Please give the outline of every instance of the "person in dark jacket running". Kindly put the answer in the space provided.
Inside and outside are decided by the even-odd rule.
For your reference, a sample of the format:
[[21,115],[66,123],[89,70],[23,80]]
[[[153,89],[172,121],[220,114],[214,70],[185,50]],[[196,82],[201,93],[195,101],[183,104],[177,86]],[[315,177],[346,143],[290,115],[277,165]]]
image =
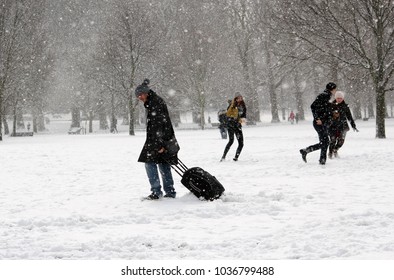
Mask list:
[[332,117],[329,126],[329,139],[330,137],[328,157],[331,159],[333,156],[336,157],[338,156],[338,151],[344,144],[347,132],[350,130],[348,123],[349,121],[354,131],[358,131],[356,125],[354,121],[349,107],[344,100],[344,93],[338,90],[335,94],[335,101],[331,105]]
[[319,139],[319,143],[315,144],[303,149],[300,149],[301,156],[304,161],[307,162],[306,157],[308,153],[321,149],[319,162],[322,166],[326,163],[327,151],[329,144],[328,127],[331,116],[330,103],[330,99],[334,96],[337,87],[335,83],[330,82],[326,86],[326,88],[323,93],[319,94],[311,105],[311,108],[313,116],[313,124],[314,128],[318,134]]
[[171,164],[176,164],[178,160],[176,155],[169,157],[167,156],[165,148],[165,142],[175,137],[174,130],[171,122],[166,104],[162,98],[158,96],[155,92],[148,87],[149,83],[149,79],[145,79],[143,83],[136,88],[135,94],[138,99],[143,102],[147,112],[146,136],[146,140],[138,160],[138,162],[144,162],[147,174],[150,184],[152,193],[145,199],[154,200],[159,199],[163,194],[161,187],[159,176],[159,170],[163,184],[163,188],[165,193],[164,197],[175,198],[176,194],[174,187],[174,183],[171,171]]
[[231,102],[228,108],[226,113],[227,119],[227,126],[229,138],[229,141],[226,146],[222,157],[220,161],[225,160],[227,154],[234,141],[234,133],[238,141],[238,145],[235,156],[232,160],[237,161],[240,154],[243,148],[244,144],[243,134],[242,129],[242,123],[245,122],[246,114],[246,107],[242,95],[237,93],[235,98]]

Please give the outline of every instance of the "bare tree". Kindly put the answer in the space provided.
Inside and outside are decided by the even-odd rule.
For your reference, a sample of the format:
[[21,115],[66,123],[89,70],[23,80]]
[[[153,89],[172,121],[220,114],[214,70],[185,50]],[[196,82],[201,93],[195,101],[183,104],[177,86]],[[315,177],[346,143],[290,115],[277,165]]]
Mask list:
[[191,105],[196,120],[204,130],[205,122],[205,112],[209,101],[213,99],[214,94],[212,85],[215,81],[214,76],[217,53],[219,49],[219,36],[217,17],[215,17],[217,11],[216,5],[210,1],[204,1],[199,3],[195,2],[183,3],[180,7],[182,13],[179,16],[179,26],[177,35],[181,56],[179,57],[181,74],[177,77],[183,80],[182,90],[186,93]]
[[5,111],[11,109],[6,107],[11,105],[14,116],[14,125],[13,133],[16,133],[16,114],[22,115],[16,111],[22,108],[20,102],[22,100],[25,101],[28,96],[29,85],[28,80],[30,79],[29,72],[30,68],[25,66],[34,64],[30,58],[31,50],[26,47],[36,33],[38,22],[35,20],[41,16],[40,9],[43,9],[43,1],[21,0],[2,0],[0,6],[0,99],[0,140],[2,140],[2,124],[5,123]]
[[45,24],[44,12],[47,4],[46,0],[41,0],[39,1],[35,1],[34,7],[35,11],[29,21],[29,24],[25,31],[27,34],[28,39],[25,45],[25,52],[28,54],[25,59],[24,66],[27,70],[26,85],[25,89],[27,100],[29,104],[29,110],[32,114],[33,130],[34,132],[43,131],[45,130],[44,112],[47,107],[48,88],[48,81],[52,74],[53,70],[53,55],[51,50],[49,50],[48,43],[49,43],[47,31]]
[[130,1],[122,0],[118,0],[111,8],[111,13],[108,22],[108,28],[105,34],[107,41],[104,46],[104,55],[108,63],[107,68],[111,74],[106,82],[107,86],[111,84],[108,80],[112,81],[123,88],[122,94],[126,95],[128,100],[129,116],[130,120],[129,125],[129,135],[134,135],[134,119],[135,111],[134,98],[133,90],[140,79],[142,83],[144,75],[151,77],[154,71],[152,67],[153,63],[151,55],[153,54],[161,37],[160,30],[156,25],[157,24],[152,18],[150,13],[151,11],[149,4],[141,0]]
[[162,4],[158,18],[164,36],[159,49],[160,55],[157,56],[163,90],[167,89],[166,97],[171,108],[170,112],[176,123],[180,122],[180,112],[192,112],[193,122],[198,123],[204,130],[207,111],[216,110],[227,107],[227,100],[234,97],[235,92],[244,87],[239,72],[239,63],[235,63],[233,41],[227,19],[219,14],[225,9],[225,3],[209,1],[194,2],[179,0],[170,0],[166,1],[160,1]]
[[246,96],[249,101],[248,105],[250,112],[247,117],[251,123],[260,122],[259,101],[257,91],[256,78],[253,69],[255,62],[254,47],[255,49],[257,21],[254,11],[253,1],[245,0],[229,0],[228,5],[228,16],[231,27],[239,61],[240,61],[242,71],[241,72],[243,76],[243,87],[246,92]]
[[2,130],[3,118],[5,118],[5,100],[7,87],[9,86],[10,81],[9,81],[13,74],[15,69],[15,65],[16,55],[18,51],[18,41],[20,38],[22,32],[24,13],[23,6],[20,5],[22,1],[5,0],[1,2],[0,17],[0,142],[2,139]]

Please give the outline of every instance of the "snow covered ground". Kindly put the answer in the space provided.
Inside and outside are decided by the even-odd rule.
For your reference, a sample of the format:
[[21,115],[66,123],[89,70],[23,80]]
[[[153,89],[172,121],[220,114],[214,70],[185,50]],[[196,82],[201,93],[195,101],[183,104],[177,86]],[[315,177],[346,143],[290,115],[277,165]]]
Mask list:
[[264,123],[258,126],[244,126],[245,147],[237,163],[231,160],[236,148],[235,142],[225,162],[218,162],[227,140],[221,140],[218,129],[196,130],[177,130],[176,135],[181,146],[180,157],[188,167],[199,166],[216,176],[226,189],[225,196],[214,202],[200,201],[181,185],[179,176],[173,172],[178,194],[177,199],[163,199],[159,201],[140,201],[141,197],[150,194],[148,182],[143,165],[137,159],[145,139],[145,131],[138,131],[133,138],[124,132],[116,134],[71,135],[56,133],[38,134],[33,137],[5,138],[0,147],[0,260],[19,259],[75,259],[79,260],[118,259],[160,260],[177,259],[189,260],[222,259],[240,260],[253,259],[281,260],[296,259],[394,259],[394,191],[393,182],[394,160],[394,119],[386,119],[386,139],[375,139],[375,120],[356,122],[360,132],[349,131],[344,147],[339,151],[340,158],[329,160],[325,166],[318,165],[319,152],[310,153],[306,164],[301,160],[299,149],[317,142],[317,136],[309,120],[292,125],[286,122],[279,124]]

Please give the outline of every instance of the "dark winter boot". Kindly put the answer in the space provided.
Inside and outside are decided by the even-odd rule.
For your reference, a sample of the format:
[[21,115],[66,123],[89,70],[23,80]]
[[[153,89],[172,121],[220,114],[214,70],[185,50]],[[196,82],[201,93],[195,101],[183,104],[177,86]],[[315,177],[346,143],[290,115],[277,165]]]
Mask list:
[[167,193],[163,196],[166,198],[175,198],[176,197],[176,193],[174,192],[169,192],[171,193]]
[[306,149],[300,149],[300,151],[302,158],[305,163],[307,162],[306,158],[307,154],[308,153]]
[[161,196],[162,195],[158,195],[154,193],[150,194],[150,195],[146,197],[146,200],[158,200]]
[[234,158],[233,159],[234,161],[238,161],[238,158],[240,154],[240,150],[239,152],[238,150]]

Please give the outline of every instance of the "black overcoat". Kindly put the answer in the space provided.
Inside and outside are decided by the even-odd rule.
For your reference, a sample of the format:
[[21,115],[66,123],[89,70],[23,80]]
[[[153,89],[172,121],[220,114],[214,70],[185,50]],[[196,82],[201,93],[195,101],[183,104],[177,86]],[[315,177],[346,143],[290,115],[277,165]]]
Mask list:
[[176,155],[170,158],[166,157],[166,153],[158,153],[159,150],[164,147],[164,142],[169,140],[175,136],[173,127],[171,122],[166,104],[162,98],[157,95],[154,91],[150,90],[147,100],[144,104],[147,113],[146,134],[146,140],[139,157],[138,162],[166,163],[168,161],[176,163],[177,159]]

